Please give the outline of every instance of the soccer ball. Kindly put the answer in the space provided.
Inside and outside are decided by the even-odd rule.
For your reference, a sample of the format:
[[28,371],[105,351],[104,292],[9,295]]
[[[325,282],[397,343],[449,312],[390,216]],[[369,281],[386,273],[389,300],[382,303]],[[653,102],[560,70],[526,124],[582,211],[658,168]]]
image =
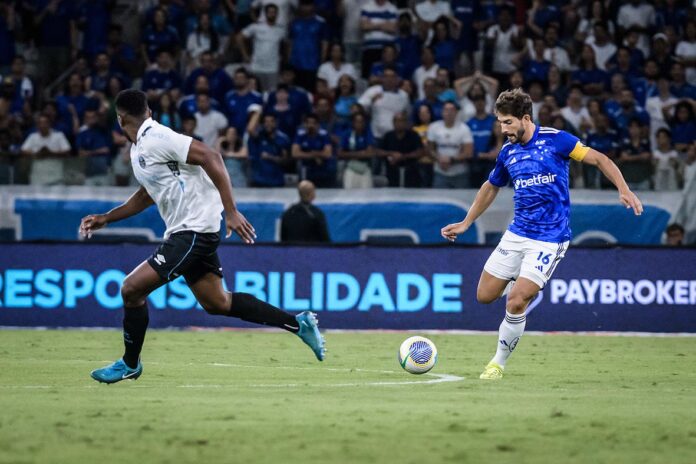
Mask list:
[[437,362],[437,349],[434,343],[430,340],[424,337],[418,336],[414,336],[405,340],[400,346],[398,359],[402,368],[408,372],[414,374],[422,374],[431,370]]

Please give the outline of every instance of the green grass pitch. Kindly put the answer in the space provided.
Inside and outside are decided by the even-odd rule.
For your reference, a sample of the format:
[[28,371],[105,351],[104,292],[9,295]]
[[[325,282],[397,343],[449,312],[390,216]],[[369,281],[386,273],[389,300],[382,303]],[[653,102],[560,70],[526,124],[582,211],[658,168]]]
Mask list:
[[0,330],[0,463],[303,463],[438,463],[443,462],[584,463],[696,463],[696,344],[692,338],[541,336],[524,335],[508,366],[504,380],[494,383],[477,380],[496,343],[495,335],[429,335],[439,348],[439,361],[431,375],[413,376],[399,369],[396,351],[407,333],[327,333],[329,356],[324,363],[316,362],[308,349],[293,335],[273,332],[148,332],[143,359],[145,372],[140,379],[107,386],[92,381],[88,372],[116,358],[122,350],[119,331],[34,331]]

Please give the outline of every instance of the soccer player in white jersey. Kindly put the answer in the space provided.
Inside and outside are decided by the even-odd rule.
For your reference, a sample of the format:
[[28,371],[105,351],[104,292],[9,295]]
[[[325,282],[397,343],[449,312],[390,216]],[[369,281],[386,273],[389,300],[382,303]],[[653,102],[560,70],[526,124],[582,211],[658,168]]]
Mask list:
[[485,264],[477,289],[477,300],[487,305],[503,295],[510,282],[515,281],[507,295],[505,318],[500,326],[496,353],[481,375],[480,379],[498,379],[502,377],[506,362],[519,341],[526,323],[525,309],[546,284],[568,248],[570,237],[569,160],[573,159],[597,167],[618,189],[620,202],[639,216],[643,210],[641,202],[629,188],[616,165],[603,154],[582,144],[577,137],[557,129],[536,126],[532,121],[532,99],[518,88],[500,93],[495,108],[498,122],[508,141],[501,149],[489,178],[479,190],[465,218],[460,222],[445,226],[441,231],[443,237],[451,241],[466,231],[477,218],[491,205],[500,189],[511,183],[514,190],[514,218],[498,245]]
[[142,373],[140,355],[148,323],[147,296],[154,290],[179,276],[183,276],[197,300],[208,314],[236,317],[249,322],[278,327],[297,334],[313,351],[320,362],[324,357],[324,341],[319,331],[315,315],[307,311],[294,316],[262,301],[247,293],[225,291],[222,284],[222,268],[216,251],[220,240],[221,214],[224,210],[226,238],[234,231],[248,244],[254,244],[255,230],[236,207],[228,174],[220,154],[190,137],[177,133],[153,120],[144,93],[137,90],[124,90],[117,95],[116,103],[117,117],[125,136],[132,142],[131,162],[135,176],[141,186],[126,202],[104,214],[89,215],[81,220],[80,233],[89,238],[95,230],[137,214],[155,203],[166,224],[164,240],[150,258],[140,264],[125,278],[121,290],[124,306],[123,332],[125,352],[123,357],[110,365],[92,372],[92,377],[99,382],[113,383],[126,379],[137,379]]

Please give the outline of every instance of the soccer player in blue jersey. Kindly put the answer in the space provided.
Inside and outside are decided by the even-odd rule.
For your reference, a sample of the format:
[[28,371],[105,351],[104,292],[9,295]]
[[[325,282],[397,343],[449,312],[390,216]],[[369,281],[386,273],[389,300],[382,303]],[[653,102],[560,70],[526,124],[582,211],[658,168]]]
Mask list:
[[484,266],[477,289],[477,300],[487,305],[504,294],[510,282],[515,281],[507,295],[505,318],[500,326],[496,353],[481,375],[481,379],[501,379],[507,360],[516,346],[524,330],[526,321],[525,311],[528,305],[546,284],[568,248],[570,237],[569,160],[573,159],[597,167],[618,189],[620,202],[639,216],[643,210],[641,202],[629,188],[616,165],[605,155],[581,143],[578,138],[564,131],[535,125],[532,118],[532,99],[520,89],[502,92],[496,101],[495,112],[503,134],[509,140],[502,147],[488,179],[479,190],[465,218],[460,222],[448,225],[441,230],[442,236],[451,241],[468,229],[471,225],[493,202],[500,188],[510,183],[514,190],[514,219]]

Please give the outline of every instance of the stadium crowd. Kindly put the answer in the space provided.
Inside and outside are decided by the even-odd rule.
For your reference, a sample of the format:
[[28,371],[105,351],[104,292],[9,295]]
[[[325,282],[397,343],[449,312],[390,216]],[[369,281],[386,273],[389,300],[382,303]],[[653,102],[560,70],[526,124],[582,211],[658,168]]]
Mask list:
[[[125,0],[0,0],[0,183],[28,183],[38,185],[130,185],[130,143],[119,129],[113,101],[122,88],[138,87],[146,92],[155,120],[220,150],[234,186],[272,187],[294,185],[305,178],[319,187],[367,188],[381,186],[400,187],[475,188],[485,181],[503,141],[492,110],[498,91],[521,86],[532,96],[535,123],[568,131],[614,159],[633,190],[676,190],[696,171],[696,10],[689,2],[674,0],[643,1],[463,0],[442,1],[332,0],[167,0],[134,2]],[[572,163],[572,187],[600,189],[610,186],[595,168]],[[114,20],[117,9],[139,8],[136,26]]]

